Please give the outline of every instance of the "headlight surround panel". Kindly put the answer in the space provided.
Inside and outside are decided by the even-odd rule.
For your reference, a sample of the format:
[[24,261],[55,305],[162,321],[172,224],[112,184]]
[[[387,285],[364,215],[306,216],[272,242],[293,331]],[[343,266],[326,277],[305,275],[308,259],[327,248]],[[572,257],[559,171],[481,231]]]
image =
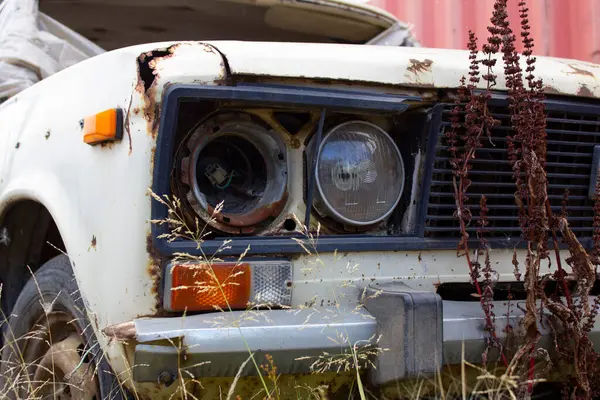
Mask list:
[[[430,113],[424,109],[416,111],[419,98],[399,95],[375,94],[371,92],[341,91],[326,89],[255,85],[232,87],[200,87],[196,85],[177,85],[169,88],[165,94],[160,123],[154,174],[153,191],[158,194],[174,195],[196,205],[185,204],[187,216],[192,219],[211,208],[197,201],[201,196],[189,184],[196,179],[191,172],[199,157],[198,138],[190,139],[202,124],[221,113],[234,111],[244,113],[248,109],[252,122],[263,126],[267,136],[276,137],[273,132],[285,131],[281,142],[271,148],[273,157],[286,164],[289,170],[288,183],[282,178],[277,184],[276,197],[287,192],[286,185],[302,180],[302,192],[295,194],[308,210],[304,215],[296,214],[299,223],[308,220],[310,231],[315,230],[318,221],[323,225],[318,246],[333,246],[340,251],[349,246],[353,249],[374,243],[387,248],[417,235],[403,227],[405,212],[412,201],[411,190],[418,160],[415,154],[422,152],[428,134],[427,125]],[[385,198],[388,209],[367,221],[342,220],[328,209],[323,213],[316,212],[324,197],[322,189],[309,188],[311,179],[316,178],[312,170],[312,157],[309,150],[319,131],[319,117],[324,115],[321,141],[333,127],[353,121],[361,126],[369,126],[380,145],[386,143],[387,155],[392,154],[396,173],[404,176],[394,190],[398,196]],[[297,234],[286,228],[290,215],[289,201],[283,200],[286,206],[274,211],[270,217],[253,225],[246,231],[227,220],[218,221],[235,228],[229,232],[221,226],[213,226],[215,232],[203,243],[202,252],[208,255],[217,251],[228,236],[232,239],[226,250],[220,250],[221,255],[238,254],[250,246],[250,253],[296,253],[304,251],[289,237]],[[194,251],[195,244],[182,240],[172,242],[157,238],[169,229],[164,225],[153,225],[153,242],[161,253],[173,254],[178,251]],[[165,206],[152,201],[152,219],[159,220],[167,215]],[[371,183],[376,174],[363,163],[361,172],[363,181]],[[227,175],[227,167],[214,176],[220,187]],[[298,120],[307,117],[297,125],[298,131],[292,133],[293,113],[299,114]],[[187,179],[188,190],[173,183]],[[178,157],[178,151],[186,146],[188,154]],[[285,149],[283,156],[275,154],[279,145]],[[254,110],[272,110],[268,117]],[[287,114],[286,118],[273,117],[277,114]],[[410,103],[414,108],[407,112]]]

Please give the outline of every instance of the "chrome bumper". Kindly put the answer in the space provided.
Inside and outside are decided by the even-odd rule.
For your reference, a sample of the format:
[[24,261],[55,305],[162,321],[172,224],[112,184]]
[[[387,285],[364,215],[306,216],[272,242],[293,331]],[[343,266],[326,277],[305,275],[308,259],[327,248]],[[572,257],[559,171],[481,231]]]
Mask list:
[[[370,370],[370,379],[375,385],[418,376],[430,376],[444,364],[458,364],[463,360],[478,364],[486,347],[485,318],[479,302],[461,302],[443,301],[434,293],[413,291],[401,284],[376,287],[384,290],[365,302],[366,310],[347,310],[331,307],[313,309],[218,313],[172,318],[147,318],[133,321],[135,328],[134,380],[138,382],[165,382],[165,377],[173,379],[183,371],[190,377],[234,377],[245,362],[241,375],[256,375],[256,370],[252,362],[246,362],[252,352],[258,364],[265,364],[265,354],[271,354],[280,374],[310,373],[311,366],[318,357],[327,354],[332,358],[341,354],[350,357],[350,350],[354,345],[358,349],[373,342],[373,338],[380,337],[379,346],[387,350],[380,353],[372,360],[377,368]],[[497,334],[500,339],[506,338],[505,328],[509,323],[517,332],[523,312],[512,303],[509,316],[506,302],[494,302]],[[590,338],[600,344],[600,331],[595,327]],[[549,332],[540,326],[545,341],[550,339]]]
[[[139,344],[135,346],[134,369],[134,380],[138,382],[157,382],[159,376],[177,376],[179,370],[184,369],[188,375],[196,377],[219,377],[236,376],[240,367],[252,352],[258,364],[266,364],[265,354],[272,355],[279,372],[285,374],[308,372],[314,359],[326,352],[333,354],[344,352],[351,343],[373,337],[376,332],[376,323],[366,311],[338,313],[334,308],[317,310],[278,310],[259,312],[243,312],[239,311],[172,318],[141,319],[135,321],[136,339]],[[256,375],[255,366],[249,361],[242,375]],[[150,344],[161,340],[161,344]]]

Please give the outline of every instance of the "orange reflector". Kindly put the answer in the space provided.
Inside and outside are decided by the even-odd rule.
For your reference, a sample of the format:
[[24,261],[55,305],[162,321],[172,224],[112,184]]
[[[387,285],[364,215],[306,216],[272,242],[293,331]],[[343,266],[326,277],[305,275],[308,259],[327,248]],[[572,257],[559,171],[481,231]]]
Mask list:
[[120,140],[122,139],[123,123],[122,109],[110,109],[94,115],[86,117],[83,122],[84,143],[92,145],[109,141]]
[[205,264],[189,264],[175,265],[171,270],[172,278],[171,301],[170,309],[176,311],[214,311],[216,306],[224,310],[233,309],[245,309],[250,299],[251,287],[251,273],[249,264],[220,263],[211,265]]

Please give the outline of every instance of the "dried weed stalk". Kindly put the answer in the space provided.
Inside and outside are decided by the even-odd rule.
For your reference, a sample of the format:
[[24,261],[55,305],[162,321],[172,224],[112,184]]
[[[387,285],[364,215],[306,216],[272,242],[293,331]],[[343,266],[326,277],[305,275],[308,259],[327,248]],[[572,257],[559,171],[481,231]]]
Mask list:
[[[452,129],[445,134],[452,156],[454,191],[456,203],[455,217],[458,219],[462,236],[458,246],[458,255],[466,258],[470,274],[485,314],[486,328],[490,334],[490,346],[499,347],[501,360],[509,369],[509,376],[525,370],[527,386],[530,392],[535,370],[534,354],[541,334],[538,326],[546,309],[560,323],[557,332],[565,340],[557,340],[557,352],[574,367],[575,373],[571,382],[575,390],[570,394],[577,398],[590,398],[599,391],[597,362],[598,357],[588,336],[600,306],[600,299],[590,304],[588,299],[596,277],[596,269],[600,256],[600,188],[596,193],[594,225],[594,252],[588,253],[569,226],[566,211],[554,215],[550,205],[546,169],[546,153],[547,147],[546,116],[542,81],[534,76],[536,59],[532,54],[534,44],[531,38],[527,7],[525,1],[519,1],[520,35],[524,50],[520,55],[516,49],[517,38],[509,23],[506,0],[496,0],[486,43],[479,50],[474,32],[469,32],[470,65],[468,83],[463,76],[452,116]],[[524,321],[525,339],[509,365],[497,337],[493,309],[493,272],[490,261],[489,246],[484,236],[487,224],[488,205],[485,196],[481,197],[477,231],[478,249],[471,251],[467,229],[473,217],[467,205],[471,165],[478,149],[486,145],[493,146],[490,129],[498,123],[490,114],[488,104],[497,76],[493,70],[501,54],[508,96],[512,130],[507,137],[508,156],[516,188],[514,198],[518,209],[521,238],[525,245],[525,259],[519,262],[516,250],[513,259],[516,279],[520,280],[519,264],[524,265],[524,283],[527,293]],[[555,265],[553,277],[559,284],[560,296],[547,297],[539,271],[543,264]],[[560,256],[559,243],[561,239],[567,245],[569,256],[565,260],[578,284],[576,293],[570,293],[566,280],[567,275]],[[485,90],[477,92],[481,78],[485,81]],[[483,256],[483,268],[479,260]]]

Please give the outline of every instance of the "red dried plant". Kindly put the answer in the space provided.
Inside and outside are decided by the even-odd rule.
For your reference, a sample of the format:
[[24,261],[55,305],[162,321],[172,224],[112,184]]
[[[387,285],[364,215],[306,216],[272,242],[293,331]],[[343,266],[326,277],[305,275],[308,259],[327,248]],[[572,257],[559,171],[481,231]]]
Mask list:
[[[498,123],[489,112],[487,106],[491,88],[496,84],[496,77],[493,73],[493,67],[496,61],[493,57],[498,50],[498,41],[494,34],[488,39],[486,50],[488,57],[485,64],[487,70],[483,77],[486,82],[486,91],[482,93],[476,93],[476,88],[480,80],[477,39],[474,33],[470,30],[468,47],[470,51],[469,83],[465,85],[466,78],[462,78],[455,107],[451,116],[452,127],[446,135],[452,157],[450,162],[453,168],[453,185],[457,209],[455,215],[460,224],[461,238],[458,247],[458,255],[466,258],[471,278],[485,314],[486,324],[486,329],[490,334],[490,345],[501,348],[501,344],[497,338],[495,326],[495,318],[491,305],[491,295],[493,291],[486,287],[482,288],[479,282],[480,274],[480,264],[477,256],[473,259],[470,252],[467,228],[472,219],[472,213],[467,206],[468,198],[467,193],[471,182],[467,175],[471,167],[470,162],[473,158],[478,148],[482,147],[482,139],[484,135],[491,139],[490,128]],[[483,239],[482,231],[486,224],[484,215],[480,220],[481,243]],[[500,356],[505,366],[508,366],[508,361],[501,349]],[[462,143],[462,152],[458,151],[459,138]],[[489,256],[485,250],[486,260],[489,265]],[[464,124],[460,119],[464,113]],[[485,198],[481,202],[485,207]]]
[[[537,325],[547,308],[560,324],[557,333],[565,340],[556,340],[557,352],[575,367],[574,394],[579,398],[589,398],[600,389],[597,361],[598,357],[588,336],[600,307],[600,298],[590,305],[588,298],[596,277],[596,267],[600,262],[600,184],[596,191],[594,226],[594,251],[589,255],[569,226],[566,208],[568,193],[564,198],[563,211],[555,215],[551,208],[548,195],[548,182],[545,169],[547,148],[546,115],[542,81],[534,76],[536,59],[533,55],[534,42],[530,32],[526,1],[519,1],[520,35],[524,50],[520,55],[516,49],[516,37],[508,21],[507,0],[496,0],[486,43],[482,47],[483,58],[479,59],[479,52],[475,35],[469,31],[469,83],[462,79],[452,117],[452,128],[446,135],[452,157],[454,191],[456,204],[455,218],[459,221],[461,236],[457,254],[466,258],[472,280],[480,299],[492,345],[500,347],[500,354],[505,365],[509,366],[497,338],[493,308],[492,271],[488,243],[484,236],[487,224],[488,207],[485,196],[481,197],[477,232],[479,247],[472,258],[467,228],[473,217],[467,205],[471,165],[478,149],[484,145],[484,134],[491,141],[490,128],[499,123],[490,114],[487,104],[497,78],[494,69],[498,52],[502,54],[505,84],[507,89],[512,131],[507,137],[508,161],[512,167],[522,240],[525,244],[524,283],[527,294],[523,324],[526,334],[510,365],[510,374],[524,367],[528,383],[533,381],[535,368],[534,353],[541,335]],[[553,276],[559,284],[560,294],[567,300],[565,305],[558,295],[550,298],[545,294],[539,268],[545,263],[556,266]],[[578,284],[578,301],[574,300],[566,281],[567,274],[564,268],[559,248],[559,237],[567,246],[570,256],[565,260]],[[516,250],[512,259],[516,278],[520,280],[519,263]],[[482,78],[487,83],[482,94],[475,91]],[[482,253],[485,259],[483,270],[478,260]],[[486,68],[484,75],[480,74],[480,64]],[[550,241],[552,248],[552,256],[548,245]]]

